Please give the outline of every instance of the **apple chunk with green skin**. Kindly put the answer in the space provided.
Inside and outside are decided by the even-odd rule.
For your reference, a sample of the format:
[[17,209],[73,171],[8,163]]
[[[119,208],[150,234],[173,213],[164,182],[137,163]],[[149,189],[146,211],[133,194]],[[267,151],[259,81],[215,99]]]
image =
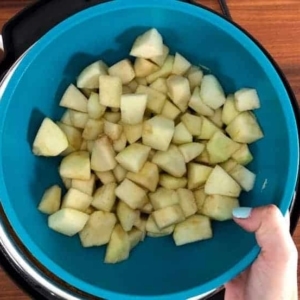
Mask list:
[[143,126],[143,130],[142,134],[143,144],[148,146],[156,150],[166,151],[169,147],[174,133],[174,121],[161,116],[156,116],[144,122]]
[[80,240],[83,247],[87,247],[100,246],[107,244],[110,240],[111,235],[117,221],[115,214],[107,212],[99,211],[94,211],[90,216],[87,222],[84,227],[79,233]]
[[134,43],[130,52],[130,55],[135,57],[139,57],[147,59],[151,59],[153,57],[163,55],[163,39],[160,33],[154,28],[152,28],[141,35],[137,37],[137,38]]
[[205,215],[214,220],[220,221],[224,221],[232,219],[232,210],[235,208],[239,207],[239,203],[238,199],[231,197],[220,195],[208,195],[205,200],[201,210],[201,214]]
[[122,95],[121,100],[121,119],[123,123],[133,125],[141,123],[143,120],[144,114],[147,106],[148,96],[145,94],[129,94],[125,95]]
[[125,232],[120,224],[117,224],[113,230],[109,243],[106,249],[106,252],[104,262],[112,264],[126,260],[129,256],[130,250],[130,243],[129,238],[127,232]]
[[173,236],[176,246],[180,246],[186,244],[212,238],[213,235],[210,220],[205,216],[195,215],[190,217],[182,222],[176,225],[174,231]]
[[82,230],[89,218],[89,215],[80,211],[70,208],[64,208],[49,216],[48,219],[48,226],[53,230],[65,235],[69,236],[73,236]]
[[214,195],[214,194],[232,197],[237,197],[239,196],[241,192],[241,188],[239,184],[224,170],[219,166],[217,165],[210,174],[205,184],[205,193],[209,195]]
[[115,158],[120,165],[128,171],[137,173],[141,170],[148,158],[151,148],[141,144],[135,143],[131,145],[130,145],[120,152],[118,154]]
[[223,162],[230,158],[232,154],[236,152],[240,147],[240,144],[237,143],[232,140],[220,131],[217,131],[208,142],[206,146],[206,148],[209,154],[210,162],[213,163],[218,163]]
[[60,176],[64,178],[76,179],[85,180],[89,180],[91,175],[91,169],[89,153],[86,151],[78,151],[72,153],[65,157],[64,158],[61,163],[59,169]]
[[183,156],[176,146],[175,145],[171,145],[167,151],[157,151],[153,157],[152,162],[157,165],[166,172],[175,177],[182,177],[186,172],[186,166],[185,161]]
[[33,153],[38,156],[56,156],[58,155],[68,148],[69,143],[66,135],[50,118],[45,118],[42,123],[36,135],[35,139],[33,143]]
[[226,132],[228,133],[232,140],[233,140],[240,143],[245,143],[249,144],[254,142],[264,137],[263,133],[256,119],[251,113],[247,112],[243,112],[237,116],[226,128]]
[[59,210],[61,202],[61,188],[57,185],[53,185],[45,191],[37,209],[43,213],[51,215]]

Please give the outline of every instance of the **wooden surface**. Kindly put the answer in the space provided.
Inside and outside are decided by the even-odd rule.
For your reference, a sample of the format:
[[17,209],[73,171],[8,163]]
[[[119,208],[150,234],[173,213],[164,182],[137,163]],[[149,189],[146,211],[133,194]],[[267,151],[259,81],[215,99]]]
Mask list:
[[[278,63],[286,75],[295,93],[300,104],[300,6],[300,0],[242,0],[227,0],[233,19],[239,24],[246,29],[258,39],[272,55]],[[8,276],[0,268],[0,299],[11,299],[26,300],[30,298],[14,284]],[[34,1],[30,0],[0,0],[0,30],[3,24],[17,12],[24,7]],[[202,0],[197,1],[214,9],[219,10],[219,8],[216,0]],[[294,235],[294,240],[299,251],[300,247],[300,223]],[[298,284],[300,287],[300,273],[298,270]]]

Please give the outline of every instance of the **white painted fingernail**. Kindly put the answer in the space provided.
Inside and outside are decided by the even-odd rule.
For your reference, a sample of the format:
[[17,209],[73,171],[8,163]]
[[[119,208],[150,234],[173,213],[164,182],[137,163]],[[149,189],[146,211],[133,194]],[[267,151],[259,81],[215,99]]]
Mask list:
[[251,214],[252,208],[248,207],[238,207],[233,209],[232,213],[235,218],[243,219],[247,219]]

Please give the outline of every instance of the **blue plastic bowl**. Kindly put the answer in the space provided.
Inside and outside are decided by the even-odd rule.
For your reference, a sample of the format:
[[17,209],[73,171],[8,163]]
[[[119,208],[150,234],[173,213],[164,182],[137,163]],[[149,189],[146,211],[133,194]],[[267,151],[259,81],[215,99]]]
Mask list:
[[36,210],[44,189],[60,181],[57,170],[60,159],[35,157],[31,150],[33,139],[42,120],[46,115],[57,120],[64,111],[57,106],[63,92],[84,66],[100,58],[111,64],[128,55],[132,43],[137,35],[152,27],[157,27],[172,50],[180,52],[195,64],[207,65],[219,79],[228,94],[244,86],[255,87],[258,91],[262,106],[256,113],[266,137],[250,147],[255,158],[249,168],[258,175],[254,190],[241,196],[241,205],[253,207],[273,203],[286,213],[293,195],[298,173],[298,133],[294,114],[287,91],[279,75],[270,61],[260,48],[242,30],[208,10],[169,0],[154,0],[150,1],[120,0],[97,6],[77,14],[58,25],[33,46],[21,62],[9,83],[0,105],[0,131],[1,135],[0,154],[0,198],[6,214],[14,230],[27,249],[41,264],[58,277],[82,291],[107,299],[183,299],[203,293],[220,286],[234,277],[252,263],[259,251],[253,235],[246,233],[231,221],[213,224],[214,239],[176,248],[171,237],[156,239],[148,238],[133,251],[129,260],[116,265],[104,265],[103,260],[105,248],[83,249],[77,237],[69,238],[56,233],[47,227],[47,217]]

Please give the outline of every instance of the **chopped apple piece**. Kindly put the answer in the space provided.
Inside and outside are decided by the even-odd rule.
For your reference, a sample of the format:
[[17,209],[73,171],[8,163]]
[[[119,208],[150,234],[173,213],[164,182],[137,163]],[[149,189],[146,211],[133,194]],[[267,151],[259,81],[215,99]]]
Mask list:
[[196,116],[188,113],[185,113],[181,118],[182,123],[184,124],[190,133],[194,136],[199,136],[201,133],[202,122],[202,118],[200,116]]
[[63,152],[68,151],[70,153],[74,151],[80,150],[82,142],[81,131],[78,129],[72,126],[67,125],[60,122],[56,122],[59,127],[65,134],[68,140],[69,145],[67,149]]
[[163,53],[160,55],[151,57],[150,60],[150,61],[154,62],[157,65],[161,67],[163,66],[169,54],[169,48],[165,45],[163,45]]
[[102,172],[112,170],[116,167],[117,163],[116,159],[115,158],[115,152],[107,136],[104,136],[99,139],[95,141],[91,156],[91,169],[95,171]]
[[192,95],[189,101],[188,106],[200,115],[212,117],[214,114],[214,110],[205,104],[204,103],[201,98],[200,95],[200,89],[197,85],[194,90]]
[[89,153],[86,151],[76,151],[78,152],[74,152],[63,158],[59,168],[59,172],[61,177],[73,179],[88,180],[90,179],[91,173],[91,166],[90,162]]
[[150,84],[159,78],[166,78],[171,74],[174,61],[174,56],[169,55],[166,59],[161,68],[157,71],[151,74],[146,77],[146,81]]
[[145,188],[153,192],[155,191],[159,180],[159,171],[157,165],[153,163],[147,161],[142,168],[138,173],[128,172],[126,176],[127,178]]
[[205,75],[202,79],[200,92],[200,96],[204,104],[208,106],[213,109],[216,109],[220,107],[224,104],[226,100],[223,89],[216,77],[214,75],[208,74],[210,75]]
[[260,139],[264,136],[262,131],[256,119],[251,113],[247,112],[243,112],[240,114],[227,126],[226,131],[233,140],[240,143],[245,143],[249,144],[254,142]]
[[168,100],[166,100],[161,112],[161,115],[169,119],[174,120],[180,115],[180,110],[172,103]]
[[104,132],[104,124],[103,120],[99,120],[89,119],[86,123],[85,127],[82,134],[82,138],[86,140],[95,140],[100,135]]
[[[156,223],[153,217],[153,215],[150,215],[146,223],[146,227],[147,235],[152,237],[156,237],[160,236],[160,237],[172,234],[172,233],[174,230],[175,226],[173,225],[168,226],[162,229],[159,228]],[[154,234],[156,235],[151,235]],[[150,232],[150,236],[149,234]]]
[[117,182],[119,183],[119,182],[123,181],[126,176],[127,172],[127,170],[122,167],[122,166],[118,164],[113,170],[113,173],[115,177]]
[[80,211],[69,208],[64,208],[49,216],[48,220],[48,224],[49,228],[62,234],[69,236],[73,236],[82,230],[89,218],[89,215],[84,213]]
[[123,127],[121,125],[110,122],[105,120],[104,123],[104,134],[106,134],[110,139],[114,141],[119,139],[122,133],[123,129]]
[[214,220],[220,221],[224,221],[232,219],[232,210],[237,207],[239,207],[239,203],[238,199],[226,196],[218,195],[211,195],[207,196],[202,207],[201,212],[203,214]]
[[88,114],[86,113],[81,112],[73,110],[70,109],[69,112],[72,125],[77,128],[84,129],[89,118]]
[[143,233],[141,241],[142,240],[144,240],[146,232],[146,226],[147,218],[149,217],[140,216],[136,221],[134,224],[135,229],[136,228]]
[[176,146],[172,145],[171,145],[167,151],[157,151],[153,158],[152,157],[152,162],[159,166],[162,169],[166,172],[175,177],[182,177],[186,172],[186,166],[185,161],[183,156]]
[[156,90],[146,86],[140,85],[139,85],[136,91],[136,95],[137,94],[147,95],[148,102],[147,100],[147,109],[152,112],[156,114],[160,114],[165,103],[166,99],[166,95]]
[[[209,155],[207,151],[206,145],[205,144],[205,148],[199,156],[195,158],[195,162],[203,163],[209,165],[213,165],[210,161]],[[203,144],[203,141],[202,142]]]
[[175,204],[175,205],[170,206],[157,210],[152,213],[154,220],[160,230],[166,227],[182,222],[185,218],[182,210],[179,204]]
[[[114,141],[113,142],[113,147],[116,152],[120,152],[125,149],[126,145],[127,145],[127,141],[126,136],[124,132],[124,131],[123,131],[119,138],[120,139],[118,139]],[[124,130],[124,128],[122,129]]]
[[[96,93],[92,93],[90,97],[89,98],[87,105],[87,111],[90,118],[95,119],[100,119],[104,114],[106,110],[106,107],[99,103],[99,95]],[[98,80],[99,82],[99,79]]]
[[205,183],[207,180],[213,169],[213,168],[203,165],[195,163],[189,163],[188,166],[188,188],[190,189],[194,189],[200,187],[205,184]]
[[132,144],[136,142],[142,137],[143,127],[143,123],[139,123],[139,124],[132,125],[126,124],[122,124],[123,128],[123,131],[129,144]]
[[141,170],[148,158],[149,153],[151,149],[147,146],[142,145],[142,144],[135,143],[127,147],[119,153],[118,154],[115,158],[121,166],[123,166],[126,170],[137,173]]
[[130,91],[135,92],[139,84],[138,83],[135,78],[134,80],[133,80],[128,84],[126,85],[132,90]]
[[235,103],[236,109],[241,112],[242,111],[247,111],[256,109],[260,108],[260,101],[256,90],[255,89],[247,88],[243,88],[234,93]]
[[90,206],[86,209],[85,213],[89,215],[90,215],[96,211],[96,209],[94,207]]
[[130,207],[133,209],[139,209],[143,207],[148,201],[145,190],[126,178],[125,178],[123,182],[116,188],[115,193],[116,196],[123,201]]
[[243,166],[241,165],[237,165],[230,171],[229,172],[229,176],[230,174],[242,188],[244,190],[248,192],[252,190],[254,186],[256,177],[256,175],[252,172]]
[[66,189],[70,189],[72,186],[72,179],[68,178],[61,177],[61,179]]
[[117,124],[115,123],[118,123],[121,119],[121,113],[119,112],[106,112],[103,117],[104,117],[105,120],[109,122]]
[[224,134],[220,131],[217,131],[208,142],[206,146],[207,151],[208,151],[211,163],[218,163],[223,162],[230,158],[233,153],[237,151],[240,147],[240,145],[229,138]]
[[[62,123],[66,125],[72,126],[72,123],[70,117],[70,113],[68,109],[64,112],[64,113],[60,120],[60,123]],[[59,123],[58,121],[57,123]]]
[[137,228],[133,228],[132,230],[128,232],[128,234],[130,245],[130,250],[131,250],[138,245],[139,242],[143,240],[143,237],[144,233],[138,229]]
[[91,174],[90,179],[88,180],[86,180],[72,179],[72,183],[71,184],[72,188],[76,189],[88,195],[92,196],[92,195],[94,191],[96,178],[94,174]]
[[182,75],[186,73],[191,66],[191,63],[184,57],[181,54],[177,53],[176,52],[175,57],[172,72],[173,74],[178,75]]
[[[148,101],[149,103],[150,98],[147,93],[142,93],[140,94],[133,94],[123,95],[121,98],[121,118],[123,123],[133,125],[141,123],[143,120],[144,115],[147,105]],[[137,92],[140,91],[138,87]]]
[[234,118],[238,116],[240,113],[237,109],[236,107],[235,100],[233,95],[228,95],[225,103],[223,107],[222,114],[222,122],[226,125],[230,124],[230,122],[234,120]]
[[157,71],[159,68],[157,65],[150,61],[146,59],[138,57],[135,61],[134,64],[134,69],[136,77],[145,77]]
[[174,231],[173,236],[176,246],[180,246],[186,244],[212,238],[213,235],[210,220],[206,216],[195,215],[190,217],[182,222],[176,225]]
[[150,59],[157,56],[163,55],[163,41],[162,37],[158,31],[154,28],[152,28],[138,37],[137,38],[134,43],[130,52],[130,55],[135,57],[139,57],[147,59]]
[[87,66],[80,74],[77,79],[77,87],[80,88],[96,89],[99,88],[99,76],[102,75],[107,75],[107,66],[104,62],[100,60],[93,63]]
[[171,206],[179,203],[179,198],[177,193],[175,192],[177,191],[166,189],[161,187],[157,189],[156,192],[148,194],[152,205],[155,210],[161,209],[165,207]]
[[106,252],[104,262],[112,264],[126,260],[129,256],[130,248],[130,243],[129,238],[127,232],[125,232],[120,224],[117,224],[114,229],[111,235],[111,237],[108,245],[106,249]]
[[187,179],[184,177],[180,178],[174,177],[170,175],[166,174],[161,174],[159,180],[159,184],[163,187],[170,190],[177,190],[178,188],[182,188],[186,187],[187,183]]
[[232,154],[232,158],[238,163],[242,165],[246,165],[250,163],[253,159],[253,157],[251,153],[247,144],[242,144],[242,145],[236,152]]
[[74,110],[87,113],[87,99],[72,83],[65,91],[59,104],[60,106]]
[[191,161],[200,155],[203,150],[205,149],[205,145],[200,143],[186,143],[188,144],[183,144],[178,146],[179,151],[180,151],[183,156],[185,160],[185,163],[187,163]]
[[167,79],[167,83],[169,94],[170,97],[176,106],[183,112],[187,111],[188,103],[191,97],[191,93],[188,79],[184,77],[176,75],[172,75]]
[[59,210],[61,202],[61,188],[57,185],[53,185],[45,191],[37,209],[43,213],[51,215]]
[[195,201],[197,206],[197,213],[200,214],[201,214],[203,205],[204,205],[205,200],[207,196],[205,193],[203,188],[196,190],[194,192]]
[[174,132],[174,121],[161,116],[156,116],[144,122],[143,129],[142,137],[144,146],[145,145],[149,146],[156,150],[166,151],[170,145]]
[[95,142],[96,141],[90,140],[88,141],[86,141],[86,146],[87,150],[91,155],[93,150],[93,149]]
[[139,87],[139,85],[147,86],[148,84],[148,83],[145,77],[136,77],[135,79]]
[[96,175],[104,185],[111,183],[116,182],[116,180],[112,171],[106,171],[102,172],[95,172]]
[[190,85],[190,89],[193,90],[201,85],[201,83],[203,76],[203,71],[198,67],[192,66],[185,76],[188,78]]
[[95,211],[90,216],[82,231],[79,232],[79,236],[83,247],[87,247],[100,246],[107,244],[110,240],[113,230],[117,221],[115,214],[107,212]]
[[111,212],[116,200],[116,197],[115,192],[117,187],[117,183],[111,183],[104,185],[97,189],[94,195],[94,197],[91,203],[92,206],[99,210],[105,211],[107,212]]
[[214,115],[210,117],[208,117],[210,120],[211,121],[217,126],[221,129],[223,127],[222,114],[222,108],[219,108],[214,111]]
[[122,92],[122,80],[118,77],[105,75],[101,75],[99,78],[99,87],[101,92],[100,92],[99,96],[100,104],[104,106],[113,107],[120,107],[120,103]]
[[172,143],[180,145],[181,144],[191,143],[193,141],[193,137],[190,132],[184,124],[182,121],[181,123],[180,123],[176,125],[172,141]]
[[241,188],[239,184],[225,171],[219,166],[217,165],[210,174],[206,182],[205,187],[205,193],[209,195],[213,195],[214,194],[232,197],[237,197],[239,196],[241,192]]
[[202,119],[201,134],[196,138],[203,140],[207,140],[211,139],[214,134],[218,131],[220,131],[220,128],[215,125],[215,124],[205,117],[202,117]]
[[167,94],[168,92],[167,84],[166,82],[166,78],[159,78],[157,79],[153,82],[151,83],[149,87],[160,92],[164,94]]
[[119,77],[121,80],[123,85],[125,85],[132,81],[135,77],[135,72],[133,68],[132,64],[129,59],[124,59],[115,64],[108,69],[108,72],[110,76]]
[[219,164],[220,168],[221,167],[228,173],[239,164],[233,159],[230,159],[228,160],[223,163]]
[[124,231],[129,231],[133,228],[134,224],[139,217],[140,217],[140,213],[138,210],[134,210],[130,208],[127,204],[122,201],[119,201],[116,212],[118,219],[119,220],[122,227],[123,227]]
[[61,130],[59,126],[54,123],[53,121],[48,118],[45,118],[42,123],[36,135],[35,139],[33,143],[33,154],[40,156],[56,156],[66,150],[69,144],[66,134]]
[[79,211],[85,212],[92,202],[93,198],[91,196],[84,193],[76,189],[72,188],[70,188],[64,197],[62,203],[62,208],[70,208],[75,209]]
[[195,199],[193,192],[187,189],[181,188],[177,190],[177,192],[179,199],[179,203],[184,215],[186,218],[191,216],[195,214],[197,211],[197,207]]

